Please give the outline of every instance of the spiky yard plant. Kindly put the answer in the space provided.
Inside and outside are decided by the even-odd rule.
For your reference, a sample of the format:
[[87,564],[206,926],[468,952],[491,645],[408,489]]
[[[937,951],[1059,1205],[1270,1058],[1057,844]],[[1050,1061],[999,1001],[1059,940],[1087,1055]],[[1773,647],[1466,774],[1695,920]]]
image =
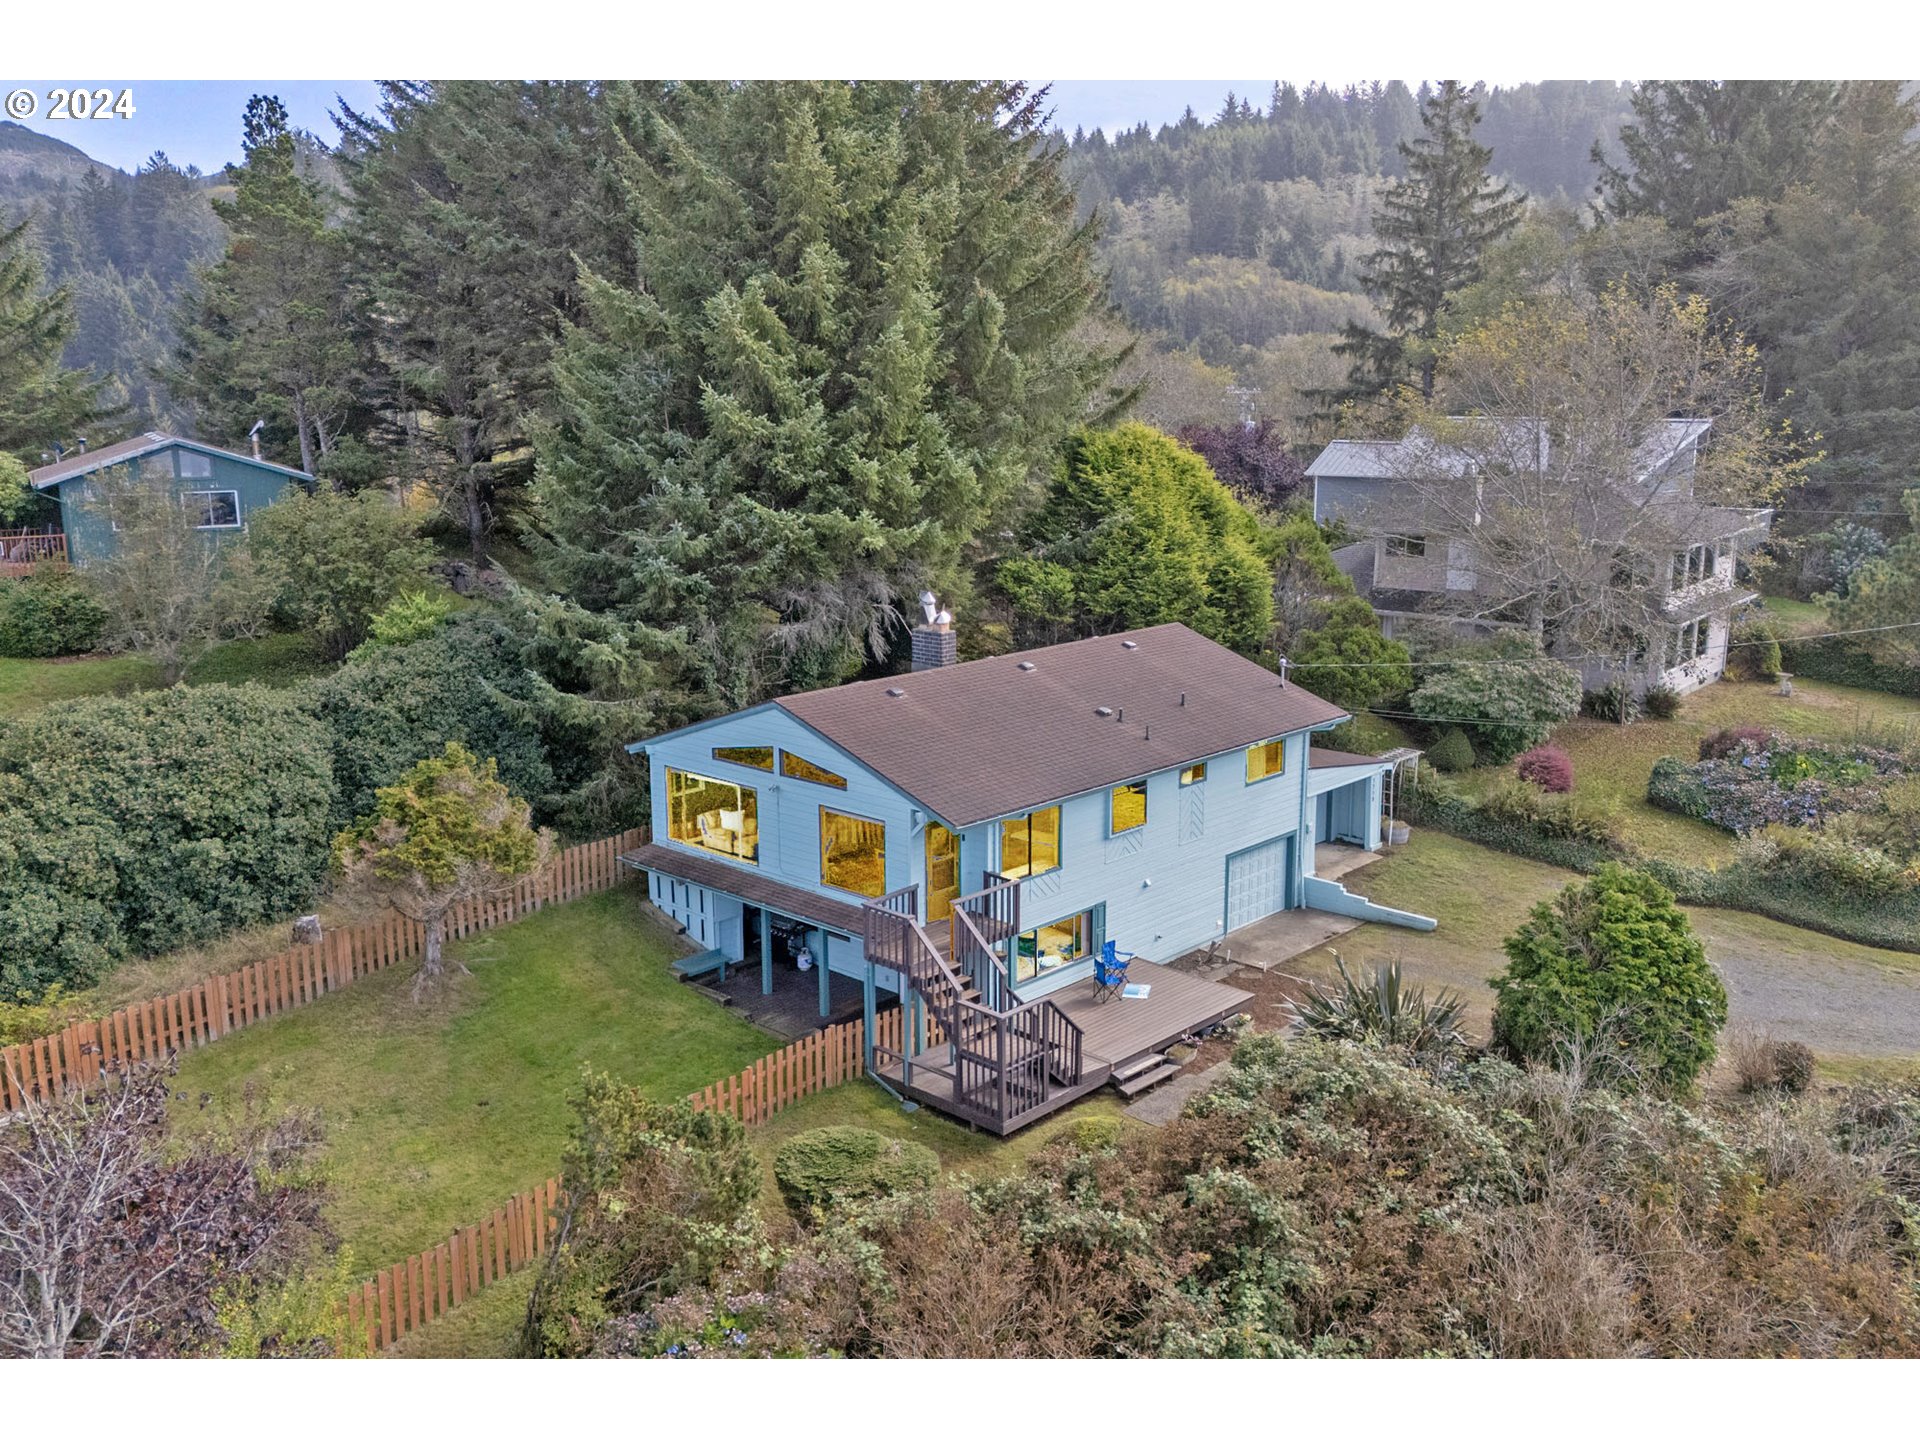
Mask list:
[[1373,968],[1364,981],[1354,979],[1337,950],[1331,952],[1340,976],[1339,986],[1311,986],[1302,998],[1287,1003],[1295,1033],[1329,1039],[1368,1040],[1405,1048],[1422,1059],[1442,1058],[1467,1044],[1462,1028],[1466,1002],[1454,992],[1442,989],[1430,1000],[1423,986],[1406,984],[1399,961]]

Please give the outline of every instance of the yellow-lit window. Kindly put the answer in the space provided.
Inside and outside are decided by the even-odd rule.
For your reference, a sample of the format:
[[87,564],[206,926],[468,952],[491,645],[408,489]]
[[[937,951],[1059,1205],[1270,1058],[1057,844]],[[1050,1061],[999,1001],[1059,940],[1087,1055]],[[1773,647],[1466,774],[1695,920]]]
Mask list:
[[1009,877],[1018,878],[1037,876],[1060,867],[1060,807],[1055,806],[1001,821],[1001,873]]
[[1284,773],[1284,741],[1277,739],[1248,748],[1246,774],[1248,784]]
[[1112,791],[1111,806],[1111,833],[1117,835],[1144,825],[1147,817],[1147,794],[1145,782],[1118,786]]
[[848,787],[844,777],[816,765],[784,749],[781,753],[781,770],[784,775],[844,790]]
[[771,772],[773,768],[773,746],[752,746],[748,747],[717,747],[712,750],[713,758],[719,761],[736,764]]
[[886,893],[885,872],[885,826],[880,822],[820,807],[821,880],[823,884],[869,897],[878,897]]
[[1203,782],[1206,777],[1207,767],[1204,761],[1184,767],[1180,774],[1179,784],[1183,788]]
[[756,864],[758,859],[757,793],[753,788],[689,772],[667,768],[668,836],[674,841]]
[[1089,952],[1091,912],[1084,912],[1020,934],[1016,942],[1016,983],[1024,983],[1042,973],[1057,969],[1085,956]]

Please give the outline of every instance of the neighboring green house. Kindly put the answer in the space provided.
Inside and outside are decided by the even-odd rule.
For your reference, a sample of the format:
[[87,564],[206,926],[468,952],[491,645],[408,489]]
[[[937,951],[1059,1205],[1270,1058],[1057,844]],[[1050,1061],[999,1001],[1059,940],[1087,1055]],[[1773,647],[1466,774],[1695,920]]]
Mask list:
[[94,503],[97,493],[91,477],[110,467],[127,466],[141,477],[158,479],[170,486],[201,528],[211,533],[243,533],[252,513],[282,498],[291,483],[311,488],[315,479],[304,472],[199,442],[154,431],[95,451],[80,450],[30,472],[34,490],[53,495],[59,503],[67,557],[79,566],[112,553],[115,544],[112,524]]

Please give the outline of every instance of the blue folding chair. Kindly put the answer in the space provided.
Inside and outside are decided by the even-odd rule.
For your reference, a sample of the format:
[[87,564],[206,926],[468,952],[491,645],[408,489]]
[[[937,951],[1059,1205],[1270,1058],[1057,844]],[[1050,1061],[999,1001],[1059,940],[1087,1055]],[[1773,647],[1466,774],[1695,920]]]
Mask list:
[[1100,953],[1095,960],[1095,977],[1097,988],[1097,1002],[1104,1003],[1122,990],[1126,984],[1128,969],[1133,953],[1119,954],[1115,941],[1107,940],[1102,945]]

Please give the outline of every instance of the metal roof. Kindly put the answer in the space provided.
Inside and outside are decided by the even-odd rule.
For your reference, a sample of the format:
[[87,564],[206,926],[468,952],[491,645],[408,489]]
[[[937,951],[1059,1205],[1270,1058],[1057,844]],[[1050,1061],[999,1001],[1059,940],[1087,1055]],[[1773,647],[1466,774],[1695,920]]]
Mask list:
[[[1306,474],[1313,478],[1385,479],[1404,478],[1422,469],[1459,474],[1469,462],[1461,448],[1433,440],[1426,431],[1417,426],[1400,440],[1336,440],[1329,443],[1307,468]],[[1673,418],[1660,423],[1637,447],[1641,472],[1635,479],[1645,480],[1707,434],[1713,422],[1699,418]],[[1500,437],[1503,446],[1527,449],[1538,443],[1544,463],[1549,437],[1538,421],[1521,418],[1494,420],[1483,417],[1450,417],[1456,424],[1477,426]]]
[[142,435],[95,450],[82,451],[28,472],[34,489],[45,489],[116,464],[175,446],[234,460],[311,483],[313,477],[306,472],[256,458],[250,455],[160,432],[147,432]]
[[783,697],[775,702],[951,825],[961,828],[1345,718],[1346,712],[1178,623]]

